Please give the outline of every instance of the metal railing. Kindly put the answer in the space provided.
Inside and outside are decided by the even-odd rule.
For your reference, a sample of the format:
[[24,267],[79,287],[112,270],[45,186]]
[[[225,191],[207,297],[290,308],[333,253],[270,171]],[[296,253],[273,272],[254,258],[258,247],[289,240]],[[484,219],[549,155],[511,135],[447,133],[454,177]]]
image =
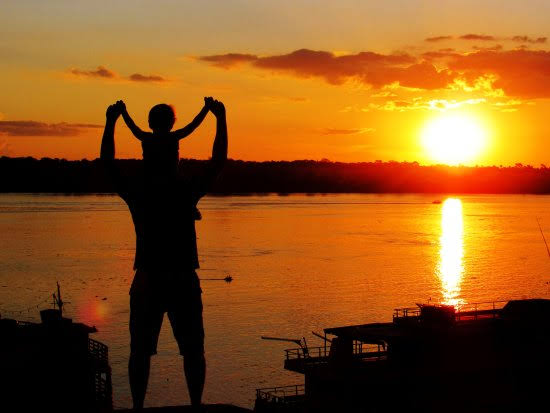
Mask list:
[[[475,303],[463,304],[455,306],[455,320],[459,321],[460,320],[484,318],[497,318],[500,311],[509,300],[502,300],[500,301],[477,302]],[[398,308],[394,309],[393,319],[414,318],[419,318],[421,314],[421,307]],[[431,306],[440,306],[440,304],[428,304]]]
[[460,320],[474,319],[485,318],[498,318],[500,311],[508,301],[503,299],[502,301],[480,302],[461,305],[457,308],[457,312],[455,314],[455,320],[459,321]]
[[28,326],[37,325],[37,323],[28,321],[21,321],[17,320],[17,325],[22,326]]
[[300,397],[305,395],[305,384],[298,384],[294,385],[256,389],[256,399],[270,403],[283,403],[287,404],[299,401]]
[[394,319],[399,318],[420,317],[420,308],[418,307],[410,307],[408,308],[398,308],[394,309],[394,313],[393,317]]
[[[316,359],[327,358],[330,353],[330,344],[325,346],[315,347],[308,347],[289,349],[285,350],[286,356],[286,360],[307,359]],[[357,340],[353,340],[353,354],[367,356],[371,353],[373,357],[379,357],[386,351],[385,346],[381,344],[366,344]]]
[[96,361],[104,363],[108,363],[108,347],[104,344],[93,339],[89,338],[88,341],[88,351],[90,356]]

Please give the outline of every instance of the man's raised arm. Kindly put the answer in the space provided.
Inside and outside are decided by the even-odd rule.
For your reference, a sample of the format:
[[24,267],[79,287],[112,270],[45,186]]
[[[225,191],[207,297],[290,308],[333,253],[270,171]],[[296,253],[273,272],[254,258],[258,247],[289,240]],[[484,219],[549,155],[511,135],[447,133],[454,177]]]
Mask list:
[[216,134],[213,146],[212,157],[200,179],[194,181],[196,185],[195,191],[195,203],[203,196],[210,191],[216,179],[220,173],[227,159],[228,143],[226,116],[224,104],[216,100],[212,102],[210,109],[212,113],[216,116],[217,122]]
[[217,124],[216,135],[213,146],[211,162],[213,177],[216,177],[221,171],[227,159],[228,147],[228,139],[225,107],[222,102],[215,100],[212,104],[211,110],[217,119]]
[[113,187],[118,194],[126,201],[128,200],[128,193],[129,183],[127,179],[119,170],[114,161],[115,159],[115,151],[114,134],[116,122],[120,114],[120,106],[112,105],[108,107],[106,115],[106,122],[103,136],[101,146],[100,158],[112,183]]
[[117,120],[120,115],[120,111],[118,109],[115,105],[110,105],[107,110],[106,115],[106,122],[101,145],[100,158],[102,161],[111,163],[115,157],[115,150],[114,137],[115,125]]

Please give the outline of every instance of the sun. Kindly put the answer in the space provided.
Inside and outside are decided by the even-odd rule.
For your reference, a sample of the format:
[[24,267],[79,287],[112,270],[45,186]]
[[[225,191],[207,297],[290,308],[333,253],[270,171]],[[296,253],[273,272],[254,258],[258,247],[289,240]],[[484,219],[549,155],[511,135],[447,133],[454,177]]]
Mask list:
[[477,159],[485,149],[487,142],[487,134],[484,128],[477,120],[470,116],[461,114],[462,115],[444,115],[432,120],[427,124],[422,132],[422,144],[429,157],[435,162],[452,165],[465,164],[471,163]]

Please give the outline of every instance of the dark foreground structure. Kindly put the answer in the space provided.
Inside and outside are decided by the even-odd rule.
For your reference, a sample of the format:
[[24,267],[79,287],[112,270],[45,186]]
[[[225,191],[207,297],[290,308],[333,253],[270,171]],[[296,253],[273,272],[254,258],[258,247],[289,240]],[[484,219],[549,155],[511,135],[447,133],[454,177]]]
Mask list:
[[111,371],[108,361],[108,348],[104,344],[89,338],[89,334],[98,330],[81,323],[73,323],[71,319],[63,317],[59,309],[48,309],[40,312],[42,323],[32,323],[0,318],[0,350],[1,382],[0,412],[62,412],[95,413],[112,411],[112,396]]
[[348,326],[325,329],[325,346],[313,348],[304,345],[297,349],[286,350],[285,368],[305,375],[305,383],[300,385],[257,390],[256,412],[312,412],[316,411],[349,412],[523,412],[548,411],[550,404],[548,393],[550,382],[550,299],[528,299],[498,303],[473,304],[456,311],[453,306],[435,305],[418,305],[414,308],[395,309],[392,322]]

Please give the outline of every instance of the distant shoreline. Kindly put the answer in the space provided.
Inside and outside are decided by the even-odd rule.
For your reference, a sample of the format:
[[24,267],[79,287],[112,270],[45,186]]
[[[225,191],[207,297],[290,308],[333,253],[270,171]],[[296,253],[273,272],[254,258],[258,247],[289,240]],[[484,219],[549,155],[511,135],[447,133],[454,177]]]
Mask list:
[[[293,161],[272,161],[264,162],[229,160],[221,176],[212,190],[212,195],[265,195],[363,193],[382,194],[404,194],[408,193],[433,194],[550,194],[550,169],[543,165],[537,168],[527,165],[517,164],[509,167],[483,166],[476,167],[436,165],[424,166],[414,162],[373,162],[351,163],[303,160]],[[0,193],[110,194],[115,191],[99,160],[68,161],[63,159],[41,158],[18,158],[0,157]],[[189,159],[181,159],[180,168],[184,174],[192,175],[200,173],[206,161]],[[143,161],[130,159],[116,160],[120,168],[129,175],[138,175]]]

